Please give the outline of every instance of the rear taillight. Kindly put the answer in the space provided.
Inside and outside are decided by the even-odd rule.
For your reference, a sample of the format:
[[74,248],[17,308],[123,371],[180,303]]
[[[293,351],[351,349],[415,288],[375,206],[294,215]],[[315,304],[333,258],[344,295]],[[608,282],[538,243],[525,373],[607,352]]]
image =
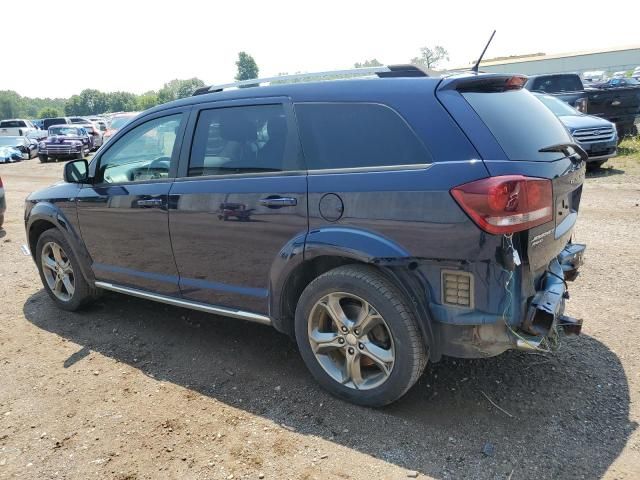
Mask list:
[[575,104],[575,108],[579,111],[583,113],[587,113],[587,107],[588,103],[587,98],[580,98],[576,100]]
[[491,234],[507,234],[525,230],[552,220],[552,205],[553,201],[551,180],[514,175],[509,175],[482,179],[453,188],[450,193],[462,208],[480,228]]

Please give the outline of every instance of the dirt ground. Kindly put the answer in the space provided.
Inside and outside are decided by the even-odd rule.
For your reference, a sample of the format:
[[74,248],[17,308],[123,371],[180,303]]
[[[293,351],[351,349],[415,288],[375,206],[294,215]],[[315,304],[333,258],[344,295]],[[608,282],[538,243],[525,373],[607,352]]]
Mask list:
[[640,149],[630,147],[608,168],[587,176],[576,239],[588,244],[586,263],[578,280],[571,285],[567,314],[584,319],[583,336],[563,338],[560,350],[549,355],[512,352],[484,361],[447,360],[429,367],[420,381],[402,400],[382,410],[363,409],[335,399],[320,389],[307,372],[291,340],[267,327],[194,312],[110,293],[82,314],[58,310],[43,291],[33,262],[18,250],[24,239],[22,202],[29,192],[61,179],[62,164],[41,164],[36,160],[0,166],[8,202],[7,220],[0,232],[0,478],[130,479],[166,478],[187,479],[398,479],[410,477],[445,479],[640,478],[640,348],[640,292],[638,277],[640,270]]

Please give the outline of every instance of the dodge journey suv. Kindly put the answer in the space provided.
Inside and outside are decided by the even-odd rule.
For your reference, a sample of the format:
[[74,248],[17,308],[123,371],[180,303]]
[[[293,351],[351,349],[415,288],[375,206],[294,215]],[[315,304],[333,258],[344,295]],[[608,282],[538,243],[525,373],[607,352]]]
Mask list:
[[582,323],[564,315],[567,281],[575,279],[585,246],[571,242],[581,196],[586,156],[552,112],[523,87],[525,77],[470,73],[447,77],[431,77],[412,66],[366,68],[366,78],[287,83],[286,77],[265,87],[268,78],[200,89],[193,96],[149,109],[124,126],[92,159],[67,163],[62,183],[31,194],[26,201],[26,229],[29,247],[46,291],[60,308],[77,311],[105,290],[268,325],[296,339],[302,359],[318,382],[336,396],[366,406],[381,406],[400,398],[420,377],[428,361],[436,362],[444,355],[467,358],[490,357],[511,349],[546,350],[554,346],[560,330],[578,334]]

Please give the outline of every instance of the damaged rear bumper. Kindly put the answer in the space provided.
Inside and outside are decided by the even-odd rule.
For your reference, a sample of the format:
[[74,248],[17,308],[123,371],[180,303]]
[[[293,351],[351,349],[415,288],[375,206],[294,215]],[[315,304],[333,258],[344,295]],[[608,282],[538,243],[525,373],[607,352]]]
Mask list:
[[582,321],[564,315],[565,302],[568,297],[567,282],[575,280],[582,262],[586,245],[569,243],[559,255],[550,262],[543,275],[539,278],[536,292],[527,302],[523,318],[519,324],[508,324],[507,320],[481,325],[458,325],[438,323],[438,332],[442,354],[462,358],[478,358],[498,355],[509,349],[536,350],[549,337],[555,335],[558,329],[562,328],[566,334],[580,334]]

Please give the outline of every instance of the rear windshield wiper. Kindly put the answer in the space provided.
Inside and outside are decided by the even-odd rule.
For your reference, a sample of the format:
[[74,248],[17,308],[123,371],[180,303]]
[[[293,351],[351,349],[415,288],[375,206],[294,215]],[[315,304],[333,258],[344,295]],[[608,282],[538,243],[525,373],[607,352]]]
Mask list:
[[585,161],[588,159],[588,155],[584,149],[578,145],[574,143],[560,143],[545,147],[537,150],[542,153],[551,152],[559,152],[563,153],[568,157],[576,161]]

